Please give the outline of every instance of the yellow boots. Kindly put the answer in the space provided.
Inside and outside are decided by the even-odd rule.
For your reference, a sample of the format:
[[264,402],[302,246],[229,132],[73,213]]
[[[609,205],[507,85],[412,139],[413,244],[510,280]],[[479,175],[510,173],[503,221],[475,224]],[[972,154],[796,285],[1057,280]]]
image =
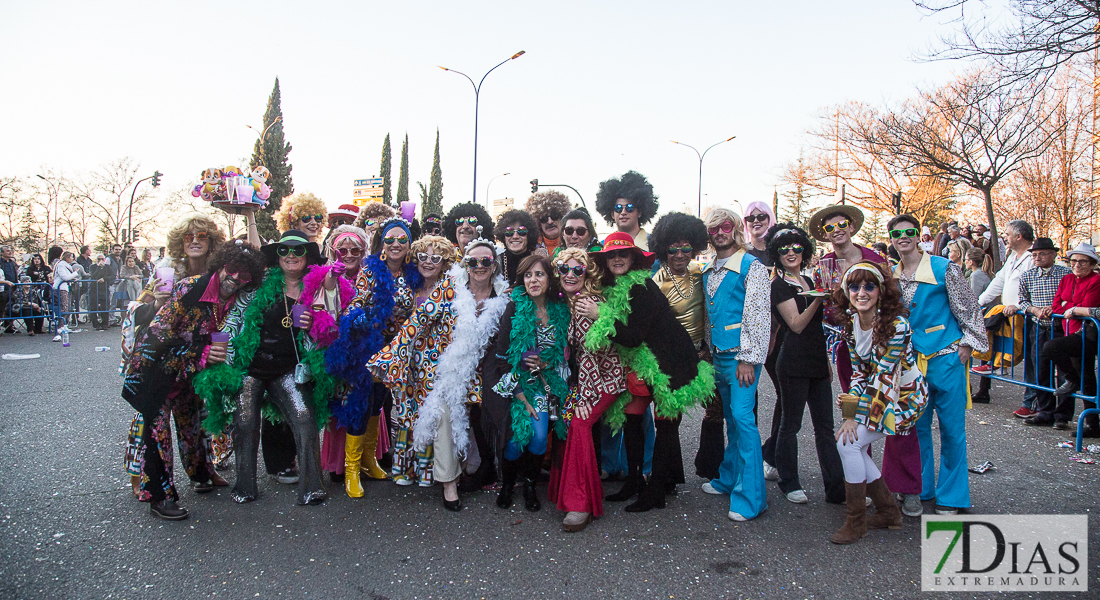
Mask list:
[[364,441],[367,436],[363,435],[356,436],[348,434],[345,438],[345,489],[348,496],[352,498],[359,498],[363,496],[364,492],[360,480],[360,464],[364,449]]
[[379,434],[379,429],[378,416],[374,416],[369,419],[366,432],[363,437],[365,441],[362,446],[362,455],[361,466],[362,474],[371,479],[378,480],[383,480],[388,479],[388,475],[378,464],[376,457],[376,452]]

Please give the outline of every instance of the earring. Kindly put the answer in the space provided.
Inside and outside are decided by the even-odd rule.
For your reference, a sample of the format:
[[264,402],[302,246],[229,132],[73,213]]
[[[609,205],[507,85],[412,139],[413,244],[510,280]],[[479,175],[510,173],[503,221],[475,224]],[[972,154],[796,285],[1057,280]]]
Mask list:
[[386,261],[386,257],[385,250],[383,249],[380,255],[380,259],[384,262]]

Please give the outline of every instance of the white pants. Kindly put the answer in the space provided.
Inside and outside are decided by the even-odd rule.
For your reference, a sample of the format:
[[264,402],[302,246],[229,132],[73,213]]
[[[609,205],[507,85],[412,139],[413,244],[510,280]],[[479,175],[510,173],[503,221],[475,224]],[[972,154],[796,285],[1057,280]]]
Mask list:
[[437,429],[436,439],[434,443],[434,480],[440,483],[446,483],[456,480],[461,473],[461,466],[452,436],[450,407],[444,402],[442,412]]
[[845,481],[852,484],[869,483],[881,477],[881,472],[868,453],[869,445],[885,437],[884,433],[869,431],[863,424],[857,424],[856,441],[845,444],[842,440],[837,442],[837,446],[843,466]]

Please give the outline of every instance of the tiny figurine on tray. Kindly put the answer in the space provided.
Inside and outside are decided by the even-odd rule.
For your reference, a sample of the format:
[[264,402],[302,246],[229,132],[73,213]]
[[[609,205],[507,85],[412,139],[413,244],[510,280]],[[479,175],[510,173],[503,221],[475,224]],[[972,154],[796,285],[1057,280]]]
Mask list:
[[244,171],[234,166],[228,166],[224,168],[210,168],[203,171],[201,175],[202,181],[191,190],[192,196],[201,198],[224,210],[236,212],[245,205],[254,205],[260,208],[266,207],[272,189],[265,183],[271,174],[266,167],[259,165],[252,168],[249,175],[245,175]]

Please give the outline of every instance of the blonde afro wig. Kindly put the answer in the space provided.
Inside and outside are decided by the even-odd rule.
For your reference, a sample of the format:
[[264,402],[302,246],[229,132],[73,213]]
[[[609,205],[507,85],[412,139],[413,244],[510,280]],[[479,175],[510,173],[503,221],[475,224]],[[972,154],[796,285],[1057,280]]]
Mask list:
[[327,223],[328,212],[324,203],[310,192],[303,192],[284,199],[276,216],[276,223],[280,233],[292,229],[300,229],[296,223],[302,216],[319,214],[323,216],[322,224]]

